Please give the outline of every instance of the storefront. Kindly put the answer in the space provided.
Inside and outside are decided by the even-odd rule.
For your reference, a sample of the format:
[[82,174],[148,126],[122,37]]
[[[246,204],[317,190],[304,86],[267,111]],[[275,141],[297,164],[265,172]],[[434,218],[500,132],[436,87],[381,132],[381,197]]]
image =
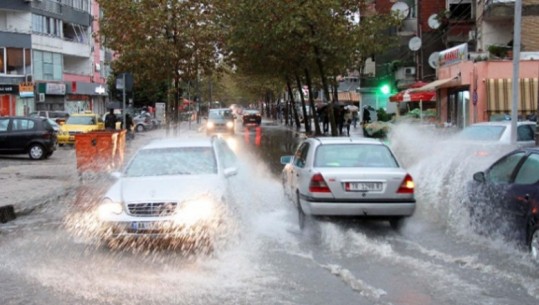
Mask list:
[[38,97],[37,97],[35,110],[38,111],[44,110],[53,111],[65,111],[64,103],[65,99],[66,91],[66,87],[64,83],[56,82],[41,82],[36,84]]
[[[454,126],[462,128],[472,123],[505,119],[511,116],[513,64],[512,60],[488,60],[488,54],[468,54],[467,45],[463,44],[439,53],[439,64],[437,74],[438,80],[416,89],[417,91],[436,90],[437,94],[438,122],[447,126]],[[518,114],[520,120],[537,111],[538,93],[539,62],[533,59],[539,59],[539,53],[529,52],[521,52],[520,71],[519,75]]]
[[67,84],[66,105],[66,110],[71,113],[89,110],[99,114],[104,114],[106,111],[106,105],[108,94],[106,87],[104,84],[82,82],[80,81],[74,81]]

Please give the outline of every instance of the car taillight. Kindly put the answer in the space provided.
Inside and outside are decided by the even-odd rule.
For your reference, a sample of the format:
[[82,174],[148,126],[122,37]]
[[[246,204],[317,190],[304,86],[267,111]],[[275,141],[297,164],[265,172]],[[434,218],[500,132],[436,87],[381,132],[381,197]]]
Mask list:
[[309,186],[309,191],[315,193],[329,193],[331,192],[328,186],[323,177],[320,173],[317,173],[312,176]]
[[404,179],[399,188],[397,191],[397,193],[414,193],[415,184],[412,178],[409,174],[407,174]]

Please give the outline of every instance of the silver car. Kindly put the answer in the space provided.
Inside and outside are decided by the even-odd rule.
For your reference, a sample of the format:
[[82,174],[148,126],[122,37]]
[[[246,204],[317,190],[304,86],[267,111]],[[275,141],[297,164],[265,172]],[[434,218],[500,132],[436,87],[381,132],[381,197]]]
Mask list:
[[236,157],[224,140],[216,138],[182,140],[176,139],[166,139],[153,142],[137,151],[122,173],[115,173],[116,181],[105,194],[98,209],[102,238],[109,245],[123,245],[136,239],[145,241],[166,240],[173,246],[181,246],[187,243],[195,243],[210,246],[221,227],[226,222],[223,218],[229,210],[227,205],[231,197],[229,183],[230,178],[237,174]]
[[415,208],[414,183],[410,174],[400,166],[390,148],[379,140],[367,138],[354,139],[346,137],[320,137],[309,138],[300,143],[294,155],[281,157],[281,163],[285,165],[281,175],[285,194],[289,196],[296,205],[298,210],[300,229],[304,228],[307,217],[316,216],[380,217],[389,220],[392,227],[398,229],[402,224],[404,218],[413,215]]

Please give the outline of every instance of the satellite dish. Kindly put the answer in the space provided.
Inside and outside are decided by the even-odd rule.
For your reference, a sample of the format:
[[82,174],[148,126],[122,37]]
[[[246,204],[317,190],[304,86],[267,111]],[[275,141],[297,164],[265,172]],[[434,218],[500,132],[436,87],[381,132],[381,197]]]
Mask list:
[[420,38],[416,36],[411,38],[408,45],[409,45],[409,49],[413,51],[416,51],[420,49],[422,44],[421,38]]
[[428,19],[428,24],[431,29],[436,29],[440,27],[440,23],[438,19],[436,14],[432,14]]
[[408,4],[399,1],[392,5],[391,10],[392,12],[396,13],[399,19],[404,19],[408,17],[410,9],[409,8]]
[[438,67],[439,61],[439,52],[435,52],[431,53],[428,59],[428,62],[430,66],[434,69],[436,69]]

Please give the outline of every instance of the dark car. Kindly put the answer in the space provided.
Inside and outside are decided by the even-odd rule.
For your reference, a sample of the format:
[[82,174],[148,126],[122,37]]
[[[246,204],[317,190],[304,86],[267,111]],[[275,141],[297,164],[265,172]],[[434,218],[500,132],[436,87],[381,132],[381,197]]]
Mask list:
[[48,118],[53,120],[58,124],[65,123],[65,122],[69,117],[70,116],[68,112],[62,111],[48,111],[43,110],[39,111],[36,111],[29,114],[29,116],[34,117],[43,117]]
[[517,149],[505,155],[496,161],[485,171],[478,172],[473,175],[473,180],[468,186],[468,208],[473,227],[480,233],[501,237],[529,249],[534,259],[539,261],[539,148],[535,147]]
[[243,127],[251,125],[260,126],[261,124],[261,114],[259,110],[247,109],[243,111],[242,122]]
[[57,144],[57,133],[47,118],[39,117],[18,117],[0,117],[0,154],[28,154],[31,159],[36,160],[48,158],[56,150]]

